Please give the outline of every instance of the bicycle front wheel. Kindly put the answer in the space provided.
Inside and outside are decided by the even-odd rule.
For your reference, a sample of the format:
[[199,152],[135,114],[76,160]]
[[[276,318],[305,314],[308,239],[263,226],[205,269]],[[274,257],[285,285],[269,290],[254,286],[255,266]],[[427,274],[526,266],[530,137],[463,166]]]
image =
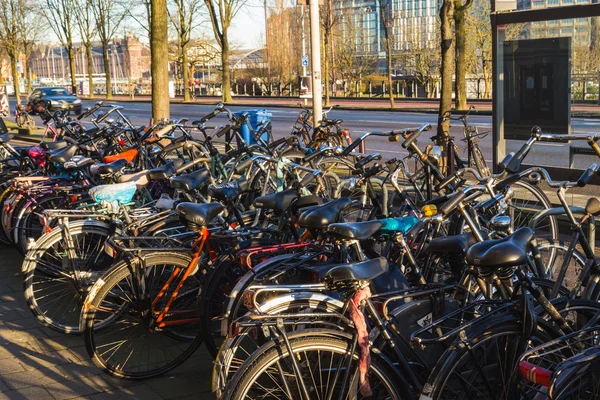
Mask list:
[[[143,265],[128,265],[125,261],[116,265],[102,277],[103,284],[97,284],[93,291],[94,295],[86,299],[85,313],[82,315],[86,348],[94,363],[108,374],[122,378],[139,379],[156,376],[175,368],[191,356],[201,343],[198,314],[195,306],[200,287],[198,268],[190,274],[176,294],[177,287],[192,260],[189,255],[173,253],[154,253],[144,257]],[[140,286],[140,280],[133,277],[132,270],[143,268],[140,272],[145,282]]]

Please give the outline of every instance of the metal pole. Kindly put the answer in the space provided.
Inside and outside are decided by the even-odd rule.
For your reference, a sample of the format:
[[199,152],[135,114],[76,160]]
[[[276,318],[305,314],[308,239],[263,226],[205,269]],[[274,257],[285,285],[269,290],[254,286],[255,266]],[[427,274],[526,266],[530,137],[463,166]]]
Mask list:
[[311,49],[312,83],[313,101],[313,126],[316,126],[322,120],[322,101],[321,74],[320,33],[319,6],[317,0],[310,0],[310,19]]
[[[305,8],[303,4],[301,7],[301,20],[302,42],[302,55],[307,55],[306,51],[305,32]],[[302,75],[307,77],[307,73],[306,66],[302,65]],[[306,107],[307,103],[307,100],[308,99],[304,98],[304,104]]]

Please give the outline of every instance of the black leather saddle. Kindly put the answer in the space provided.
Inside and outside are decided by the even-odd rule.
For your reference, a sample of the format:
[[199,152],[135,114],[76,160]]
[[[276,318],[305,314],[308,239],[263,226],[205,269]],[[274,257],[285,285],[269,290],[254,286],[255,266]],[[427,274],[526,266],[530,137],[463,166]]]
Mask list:
[[333,223],[338,222],[342,210],[347,206],[352,203],[352,200],[348,198],[340,198],[324,204],[312,207],[309,208],[300,215],[298,223],[302,227],[313,229],[324,229]]
[[371,221],[346,223],[336,223],[329,225],[328,232],[339,236],[348,239],[365,240],[369,238],[383,226],[383,222],[375,220]]
[[178,176],[172,177],[170,181],[173,188],[185,191],[189,191],[197,189],[199,187],[209,179],[211,175],[209,171],[205,168],[200,169],[191,173]]
[[290,208],[292,215],[296,215],[309,207],[312,207],[324,204],[325,201],[320,197],[315,195],[309,195],[300,197],[292,201]]
[[327,272],[325,276],[325,281],[332,283],[352,281],[369,281],[374,279],[387,271],[389,267],[387,259],[383,257],[373,259],[362,262],[346,264],[334,267]]
[[522,227],[510,235],[504,238],[495,240],[490,240],[475,244],[466,252],[466,261],[468,264],[480,267],[491,267],[495,268],[512,267],[518,266],[527,263],[528,251],[528,247],[533,235],[533,231],[527,227]]
[[128,161],[125,159],[118,159],[114,161],[109,163],[95,164],[90,170],[91,173],[102,175],[115,173],[120,171],[128,165]]
[[176,206],[176,214],[179,218],[198,226],[206,226],[220,213],[224,210],[223,204],[215,203],[200,204],[196,203],[184,202]]
[[49,155],[48,159],[52,162],[59,163],[63,163],[70,160],[75,154],[77,150],[77,146],[73,145],[65,148],[54,150],[48,153]]
[[63,148],[67,146],[67,142],[63,140],[58,140],[60,141],[44,141],[40,142],[39,147],[46,150],[54,150]]
[[237,180],[223,184],[213,184],[208,187],[208,194],[218,200],[226,202],[235,200],[240,194],[248,190],[249,186],[248,182],[245,178],[241,178]]
[[266,195],[258,197],[254,200],[254,207],[269,210],[280,211],[284,211],[289,208],[293,201],[297,199],[299,195],[297,189],[290,189],[279,192],[273,193]]
[[153,181],[167,179],[174,175],[178,169],[184,164],[183,160],[179,159],[174,159],[176,160],[170,161],[159,167],[149,170],[148,175],[148,179]]
[[588,199],[588,200],[585,207],[585,212],[594,216],[599,216],[600,214],[600,199],[599,199],[595,197],[592,197]]
[[477,239],[470,233],[444,237],[437,237],[432,239],[429,244],[428,248],[428,252],[439,253],[466,254],[467,250],[472,246],[477,243]]
[[0,134],[0,143],[8,143],[14,136],[14,134],[6,133],[4,134]]

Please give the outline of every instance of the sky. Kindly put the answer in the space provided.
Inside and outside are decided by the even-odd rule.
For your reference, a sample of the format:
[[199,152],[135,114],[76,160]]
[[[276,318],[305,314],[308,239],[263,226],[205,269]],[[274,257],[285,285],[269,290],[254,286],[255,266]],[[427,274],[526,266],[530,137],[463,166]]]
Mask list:
[[264,31],[265,27],[264,20],[264,8],[257,4],[261,2],[255,0],[251,3],[247,4],[236,16],[230,29],[230,34],[231,40],[242,48],[247,49],[257,48],[264,45]]

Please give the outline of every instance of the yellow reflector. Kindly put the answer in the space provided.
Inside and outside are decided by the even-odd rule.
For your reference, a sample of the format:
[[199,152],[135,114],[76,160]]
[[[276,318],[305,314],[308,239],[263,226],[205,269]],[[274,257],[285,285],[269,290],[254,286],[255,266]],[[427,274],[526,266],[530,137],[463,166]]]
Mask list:
[[434,205],[426,205],[422,207],[422,211],[425,217],[430,217],[437,214],[437,207]]

